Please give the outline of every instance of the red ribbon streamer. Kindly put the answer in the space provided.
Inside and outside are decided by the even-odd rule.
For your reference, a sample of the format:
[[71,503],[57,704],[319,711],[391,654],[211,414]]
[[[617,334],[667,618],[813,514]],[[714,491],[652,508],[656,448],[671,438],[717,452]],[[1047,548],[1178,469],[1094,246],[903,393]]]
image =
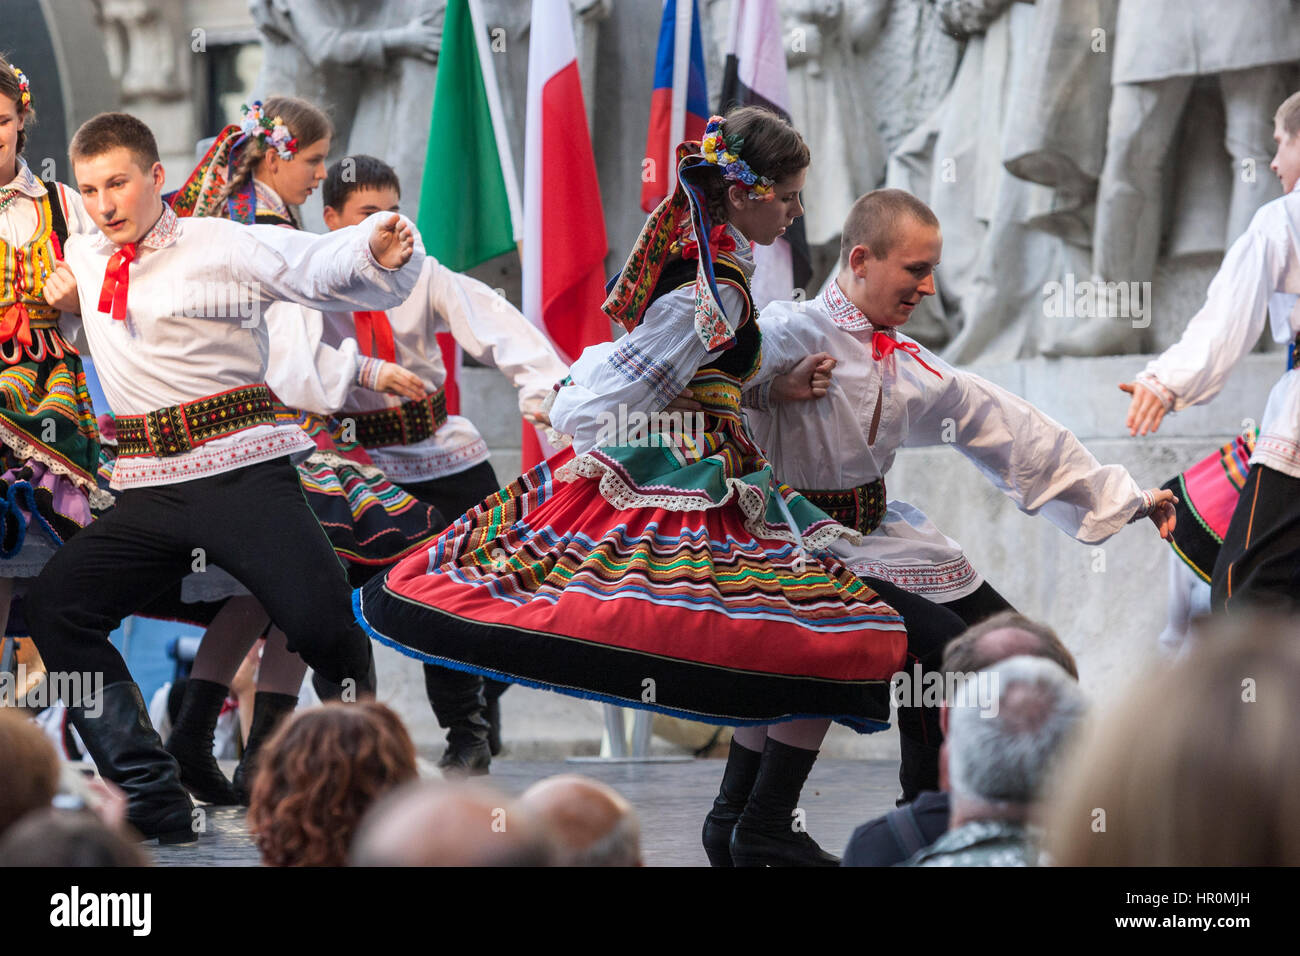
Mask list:
[[881,360],[896,350],[905,352],[913,356],[920,365],[938,377],[942,378],[941,373],[927,364],[920,357],[920,347],[915,343],[901,343],[896,339],[882,332],[875,331],[872,338],[872,350],[874,359]]
[[16,337],[23,346],[30,348],[33,343],[29,322],[29,314],[23,302],[16,302],[5,311],[3,318],[0,322],[0,342],[6,342]]
[[126,320],[129,273],[129,264],[136,258],[136,247],[133,242],[122,246],[108,259],[98,305],[99,311],[103,313],[111,313],[113,320]]
[[396,362],[395,343],[391,325],[385,311],[358,311],[353,313],[357,340],[362,354],[371,357],[376,357],[389,362]]

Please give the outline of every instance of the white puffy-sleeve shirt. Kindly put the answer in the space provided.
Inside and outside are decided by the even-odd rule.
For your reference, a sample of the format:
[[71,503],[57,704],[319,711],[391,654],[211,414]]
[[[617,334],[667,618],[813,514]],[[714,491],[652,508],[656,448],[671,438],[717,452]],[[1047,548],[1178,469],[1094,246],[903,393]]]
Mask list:
[[[520,413],[538,411],[556,383],[566,374],[566,368],[547,338],[504,298],[479,280],[457,273],[429,256],[411,295],[401,305],[387,311],[394,338],[397,363],[419,376],[427,390],[434,391],[444,386],[448,376],[435,335],[448,332],[473,359],[502,371],[517,391]],[[433,436],[419,443],[366,449],[375,463],[392,479],[399,482],[421,482],[458,473],[489,459],[487,444],[469,418],[452,414]],[[342,350],[355,347],[355,320],[351,312],[324,313],[323,341]],[[401,399],[354,386],[347,389],[341,413],[376,411],[401,404]]]
[[[763,366],[750,391],[747,413],[754,435],[783,481],[798,489],[835,490],[852,488],[887,475],[900,447],[949,444],[966,457],[1025,513],[1042,514],[1063,531],[1085,543],[1098,543],[1120,530],[1143,506],[1142,490],[1123,466],[1102,466],[1069,431],[1019,397],[971,373],[955,369],[906,336],[894,333],[898,342],[917,346],[918,357],[896,350],[878,361],[872,357],[872,326],[833,283],[818,299],[803,303],[777,302],[765,307],[759,321],[763,337]],[[857,546],[839,540],[832,548],[856,573],[881,577],[936,601],[955,600],[975,590],[980,581],[957,543],[940,532],[918,508],[894,499],[881,526]],[[838,360],[827,397],[819,400],[771,404],[763,384],[812,353],[826,351]],[[882,404],[874,443],[869,443],[870,427],[879,400]],[[935,375],[920,364],[918,358],[941,374]]]
[[[1218,394],[1236,363],[1252,349],[1268,322],[1274,341],[1288,344],[1300,331],[1300,183],[1291,193],[1261,206],[1247,229],[1231,246],[1207,291],[1206,302],[1189,323],[1179,341],[1149,363],[1136,380],[1159,395],[1168,411],[1176,412],[1191,405],[1206,403]],[[1286,370],[1270,393],[1251,464],[1260,464],[1300,479],[1300,370]]]
[[[77,278],[84,332],[113,415],[137,415],[266,381],[269,344],[265,311],[276,301],[291,301],[310,308],[338,308],[340,302],[357,309],[381,309],[399,304],[411,293],[425,258],[418,248],[407,265],[392,271],[379,265],[368,248],[371,232],[390,215],[380,212],[359,225],[321,236],[268,225],[249,226],[215,218],[178,218],[165,206],[157,223],[138,244],[137,259],[130,264],[126,319],[116,320],[99,310],[99,296],[108,261],[118,247],[100,233],[70,236],[65,257]],[[119,488],[170,483],[204,477],[287,454],[310,453],[316,446],[296,425],[252,427],[176,456],[119,458],[114,469],[113,486]]]

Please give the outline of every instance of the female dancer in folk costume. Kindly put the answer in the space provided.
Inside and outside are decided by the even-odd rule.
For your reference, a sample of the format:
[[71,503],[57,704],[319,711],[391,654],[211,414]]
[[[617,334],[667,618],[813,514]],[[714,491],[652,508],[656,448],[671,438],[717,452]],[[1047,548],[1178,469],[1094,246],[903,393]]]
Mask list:
[[[748,285],[753,266],[750,242],[772,243],[801,211],[798,197],[810,156],[798,133],[772,112],[747,107],[711,121],[704,142],[680,145],[678,188],[652,213],[603,309],[630,331],[621,341],[587,348],[558,392],[550,414],[559,431],[580,436],[576,442],[463,516],[435,543],[356,593],[357,616],[376,638],[420,659],[578,696],[723,724],[770,726],[757,775],[733,835],[709,852],[720,863],[835,865],[806,832],[791,830],[791,815],[832,718],[866,733],[886,726],[890,678],[903,664],[906,638],[901,618],[868,587],[821,551],[841,535],[855,536],[778,481],[744,426],[739,404],[742,385],[760,366],[760,341]],[[703,410],[680,426],[613,436],[619,422],[664,409],[686,385]],[[809,389],[812,365],[805,363],[784,384]]]
[[[282,403],[276,419],[295,422],[316,442],[317,452],[297,465],[304,493],[355,585],[428,542],[447,525],[438,511],[387,480],[360,446],[334,443],[329,415],[339,410],[354,385],[417,400],[425,395],[420,379],[396,364],[360,354],[356,341],[349,339],[334,347],[321,343],[321,313],[287,303],[275,303],[262,317],[273,341],[266,382]],[[247,803],[257,752],[286,714],[295,708],[307,665],[286,648],[283,633],[272,627],[263,606],[223,572],[210,569],[185,580],[185,598],[199,600],[229,599],[202,642],[176,723],[166,745],[181,766],[181,780],[197,798],[216,804]],[[194,174],[170,201],[181,215],[217,215],[244,222],[300,228],[292,207],[301,204],[324,177],[332,130],[328,117],[305,100],[278,96],[247,109],[242,126],[223,130]],[[234,675],[260,635],[268,635],[261,656],[248,739],[232,787],[212,756],[213,732]]]
[[[34,578],[57,547],[92,519],[91,508],[110,505],[113,497],[97,487],[98,433],[80,356],[59,328],[61,310],[47,303],[42,292],[69,234],[95,231],[76,192],[58,183],[48,185],[36,177],[21,156],[27,131],[35,121],[32,91],[23,72],[0,55],[0,458],[0,633],[8,617],[15,579]],[[74,295],[66,306],[76,311]]]

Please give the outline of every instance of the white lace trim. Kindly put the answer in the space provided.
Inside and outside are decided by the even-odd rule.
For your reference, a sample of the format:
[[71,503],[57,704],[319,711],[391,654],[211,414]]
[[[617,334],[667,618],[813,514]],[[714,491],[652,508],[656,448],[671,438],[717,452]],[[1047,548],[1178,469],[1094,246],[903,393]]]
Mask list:
[[112,494],[100,488],[96,483],[88,482],[63,463],[47,455],[38,447],[23,439],[0,423],[0,440],[14,451],[20,458],[34,460],[45,466],[52,473],[65,477],[75,486],[85,492],[92,508],[99,510],[107,509],[114,504],[115,499]]
[[335,470],[345,466],[358,472],[367,479],[386,479],[385,473],[379,468],[372,464],[363,464],[333,451],[317,450],[308,457],[299,467],[323,466]]
[[771,525],[765,518],[766,498],[756,487],[736,478],[726,478],[727,491],[720,501],[714,502],[686,494],[674,495],[645,494],[633,488],[608,464],[589,454],[584,454],[569,461],[555,471],[555,480],[567,483],[582,478],[599,478],[599,492],[610,504],[621,510],[650,507],[668,511],[690,511],[720,508],[734,501],[744,514],[744,528],[756,537],[778,540],[797,545],[801,544],[810,551],[820,551],[841,537],[853,544],[860,544],[863,537],[860,533],[834,522],[803,535],[796,535],[785,525]]

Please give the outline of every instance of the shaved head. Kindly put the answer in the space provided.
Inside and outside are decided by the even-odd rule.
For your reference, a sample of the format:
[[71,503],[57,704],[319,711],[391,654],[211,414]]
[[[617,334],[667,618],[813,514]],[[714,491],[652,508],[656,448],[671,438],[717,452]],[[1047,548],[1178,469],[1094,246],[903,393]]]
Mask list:
[[863,195],[855,202],[846,219],[842,230],[840,266],[849,266],[851,252],[855,246],[865,246],[874,258],[880,260],[886,258],[895,245],[901,228],[905,223],[913,221],[934,229],[939,228],[939,221],[929,206],[912,194],[898,189],[877,189]]

